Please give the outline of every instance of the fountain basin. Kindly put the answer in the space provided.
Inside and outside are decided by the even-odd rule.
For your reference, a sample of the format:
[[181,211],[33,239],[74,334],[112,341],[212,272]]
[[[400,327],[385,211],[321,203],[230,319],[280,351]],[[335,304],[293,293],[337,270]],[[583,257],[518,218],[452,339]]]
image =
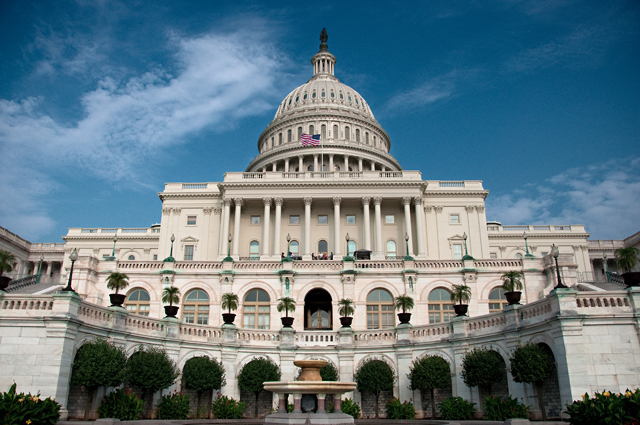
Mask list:
[[353,382],[312,381],[301,381],[283,382],[273,381],[264,383],[264,389],[279,394],[333,394],[339,396],[347,392],[354,391],[357,383]]
[[329,363],[324,360],[299,360],[293,362],[295,366],[302,368],[298,381],[322,381],[322,378],[320,374],[320,369],[327,365]]

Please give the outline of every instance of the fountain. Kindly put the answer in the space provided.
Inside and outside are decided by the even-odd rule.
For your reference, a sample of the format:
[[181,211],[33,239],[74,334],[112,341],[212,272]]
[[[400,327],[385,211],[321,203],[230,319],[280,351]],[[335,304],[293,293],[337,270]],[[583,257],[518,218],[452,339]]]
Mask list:
[[[267,416],[264,424],[311,424],[338,425],[355,424],[352,416],[342,413],[341,408],[341,394],[355,390],[356,382],[346,382],[322,381],[320,374],[320,369],[329,363],[323,360],[300,360],[294,361],[294,365],[302,369],[300,376],[298,381],[282,382],[264,382],[264,389],[279,394],[279,407],[278,412]],[[315,395],[317,399],[317,413],[303,412],[303,395]],[[334,413],[325,413],[325,397],[329,394],[334,395]],[[293,394],[294,402],[294,411],[288,414],[286,410],[288,394]]]

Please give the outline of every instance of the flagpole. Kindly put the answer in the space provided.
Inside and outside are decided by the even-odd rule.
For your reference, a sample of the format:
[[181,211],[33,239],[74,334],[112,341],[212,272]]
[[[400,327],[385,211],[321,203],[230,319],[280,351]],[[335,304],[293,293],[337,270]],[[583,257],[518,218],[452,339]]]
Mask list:
[[321,172],[323,172],[324,165],[323,156],[323,144],[322,135],[321,138],[320,142],[321,148]]

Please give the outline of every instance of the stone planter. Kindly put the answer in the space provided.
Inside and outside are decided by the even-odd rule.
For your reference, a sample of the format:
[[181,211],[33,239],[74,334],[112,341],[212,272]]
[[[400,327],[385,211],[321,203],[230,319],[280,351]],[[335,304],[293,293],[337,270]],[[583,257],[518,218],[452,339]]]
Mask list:
[[12,279],[10,277],[4,276],[0,276],[0,290],[5,290],[8,286]]
[[454,304],[454,310],[456,314],[456,317],[461,317],[466,315],[468,310],[468,305],[466,304]]
[[172,306],[164,306],[165,313],[166,317],[176,318],[179,308],[179,306],[175,306],[171,305]]
[[408,324],[410,321],[411,317],[411,313],[398,313],[397,315],[400,322],[400,324]]
[[222,313],[222,316],[224,324],[227,324],[232,325],[236,316],[236,314],[232,313]]
[[294,318],[292,317],[281,317],[281,320],[283,327],[292,327],[293,321],[294,323]]
[[627,285],[627,287],[631,287],[640,286],[640,272],[626,272],[628,273],[623,273],[622,276],[624,280],[625,285]]
[[505,297],[509,304],[510,305],[515,305],[520,303],[521,297],[521,292],[519,291],[514,291],[512,292],[506,292],[504,293]]
[[353,317],[340,317],[340,322],[343,328],[344,327],[350,327],[352,323],[353,319]]
[[122,294],[110,294],[109,297],[111,302],[111,306],[121,307],[124,302],[126,298],[126,295]]

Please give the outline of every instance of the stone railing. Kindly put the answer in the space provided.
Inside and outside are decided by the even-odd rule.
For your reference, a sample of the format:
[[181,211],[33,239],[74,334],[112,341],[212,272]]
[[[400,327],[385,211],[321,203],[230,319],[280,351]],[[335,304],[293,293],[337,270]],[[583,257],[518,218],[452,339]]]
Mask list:
[[240,182],[250,180],[260,182],[269,182],[285,180],[304,180],[313,181],[322,180],[337,181],[360,180],[373,180],[377,181],[386,179],[421,180],[421,173],[418,171],[376,171],[365,170],[351,172],[329,171],[315,172],[311,171],[307,172],[286,172],[282,171],[252,172],[227,172],[224,177],[224,182]]
[[114,314],[112,310],[107,307],[103,307],[84,301],[80,301],[78,309],[78,317],[80,320],[84,320],[92,322],[96,322],[101,324],[112,323],[114,320]]
[[501,330],[496,327],[502,328],[507,322],[505,312],[492,313],[494,314],[485,315],[480,318],[470,318],[466,323],[466,330],[469,332],[490,328],[497,328],[492,331],[498,332]]
[[44,295],[40,296],[36,295],[4,295],[0,300],[0,310],[14,310],[3,315],[0,311],[0,316],[12,316],[19,312],[22,315],[28,315],[37,310],[36,314],[41,314],[52,310],[54,303],[53,298],[49,295]]
[[294,340],[298,346],[328,346],[337,345],[339,341],[338,333],[334,331],[306,331],[302,332],[299,332],[295,334]]
[[576,306],[580,313],[602,313],[629,312],[633,311],[630,305],[628,294],[626,291],[609,291],[607,292],[581,292],[576,295]]
[[213,262],[191,261],[187,261],[185,262],[179,262],[175,263],[175,269],[178,270],[218,270],[222,268],[222,263],[218,262]]
[[389,328],[387,329],[380,329],[361,331],[354,331],[353,338],[354,345],[373,344],[371,345],[389,344],[389,345],[397,343],[397,333],[395,328]]
[[165,332],[165,325],[163,321],[145,316],[131,314],[127,316],[125,323],[127,328],[131,328],[140,329],[145,331],[160,332]]
[[377,260],[379,261],[371,260],[359,260],[355,262],[354,267],[357,269],[402,269],[404,265],[402,261],[386,260]]
[[118,269],[131,270],[138,270],[138,269],[142,270],[146,269],[151,270],[157,270],[162,269],[163,265],[163,261],[118,261]]
[[413,340],[423,341],[429,339],[440,339],[443,337],[448,337],[453,331],[453,325],[448,322],[444,323],[439,323],[427,325],[412,327],[410,335]]
[[343,269],[343,265],[342,261],[328,260],[314,260],[310,261],[297,261],[293,263],[293,269],[296,270],[314,269],[315,270],[339,270]]
[[259,345],[278,345],[280,341],[280,331],[265,330],[251,329],[237,329],[237,339],[241,342],[246,344]]
[[462,268],[463,266],[462,262],[457,260],[440,260],[436,261],[415,261],[415,267],[421,269],[443,269]]
[[179,332],[181,339],[198,340],[205,340],[209,341],[214,340],[218,340],[222,339],[223,333],[222,329],[218,328],[211,327],[204,325],[197,325],[193,324],[181,323],[179,327]]
[[486,225],[489,232],[496,232],[521,233],[517,236],[520,237],[525,230],[528,234],[543,233],[563,232],[580,233],[585,233],[584,225],[543,225],[545,226],[537,225],[501,225],[490,223]]

